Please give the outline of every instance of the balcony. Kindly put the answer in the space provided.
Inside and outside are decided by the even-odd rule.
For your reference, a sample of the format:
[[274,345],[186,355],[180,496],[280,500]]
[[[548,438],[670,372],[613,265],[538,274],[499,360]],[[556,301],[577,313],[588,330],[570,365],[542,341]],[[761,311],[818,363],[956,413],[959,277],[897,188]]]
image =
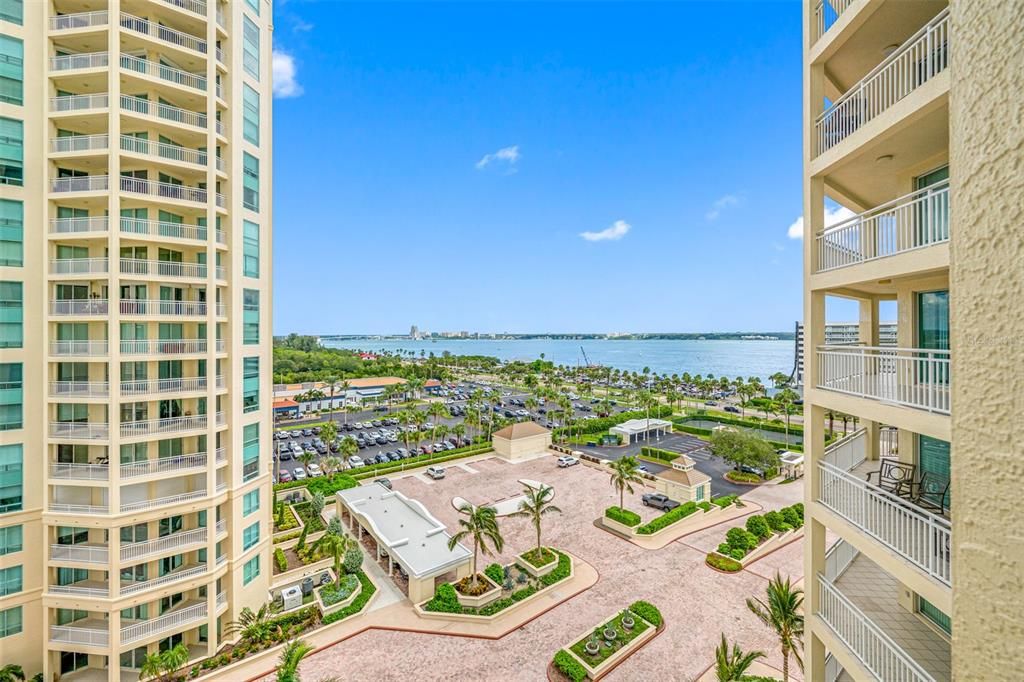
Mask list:
[[105,515],[109,513],[109,507],[104,505],[77,504],[56,502],[50,502],[47,511],[54,513],[58,513],[76,515],[84,514],[89,515]]
[[107,355],[108,351],[108,341],[98,341],[85,340],[81,341],[50,341],[50,353],[53,356],[70,357],[102,357]]
[[109,425],[106,423],[90,422],[50,422],[49,427],[49,435],[54,438],[91,440],[98,439],[105,439],[109,438]]
[[139,138],[122,134],[120,144],[121,151],[171,161],[190,164],[198,166],[208,166],[208,153],[201,150]]
[[52,178],[50,184],[50,191],[54,193],[89,192],[107,191],[109,188],[109,177],[105,175],[88,175],[84,176]]
[[819,115],[814,124],[816,156],[821,155],[876,118],[940,73],[946,70],[949,64],[949,8],[940,13]]
[[813,15],[814,13],[813,21],[814,33],[812,37],[812,44],[822,37],[828,30],[849,7],[854,4],[854,0],[818,0],[814,5]]
[[109,396],[109,382],[79,381],[51,381],[49,384],[49,396],[55,398],[104,398]]
[[51,153],[68,153],[98,151],[107,151],[109,144],[108,134],[98,134],[96,135],[76,135],[61,137],[51,138],[49,147]]
[[50,314],[56,316],[106,316],[108,313],[108,303],[107,299],[95,298],[91,299],[50,300]]
[[183,629],[191,625],[200,623],[207,619],[207,604],[203,602],[190,604],[187,602],[176,610],[155,618],[131,624],[121,629],[121,644],[129,644],[159,634]]
[[125,437],[135,437],[155,434],[174,433],[207,428],[207,415],[197,415],[195,416],[186,416],[137,421],[129,421],[120,423],[120,436]]
[[119,262],[120,273],[124,275],[146,277],[207,279],[207,264],[140,259],[121,258]]
[[120,233],[135,235],[152,236],[162,238],[185,239],[206,242],[208,233],[207,228],[203,226],[132,218],[120,217]]
[[833,580],[818,574],[819,606],[816,614],[857,660],[879,680],[899,680],[905,682],[945,682],[951,679],[950,643],[900,602],[900,595],[904,588],[897,580],[860,553],[853,557],[838,577]]
[[207,51],[207,45],[206,41],[186,33],[171,28],[162,24],[121,12],[120,17],[120,23],[121,27],[130,31],[156,39],[169,44],[205,55]]
[[49,467],[50,479],[66,480],[109,481],[109,468],[108,464],[90,463],[78,463],[50,462]]
[[105,599],[110,597],[109,585],[104,581],[94,580],[84,580],[64,585],[51,584],[46,587],[46,591],[50,594],[61,595],[66,595],[89,598],[98,598]]
[[150,556],[168,553],[181,553],[190,549],[198,549],[204,547],[208,537],[207,528],[199,528],[191,530],[179,532],[147,541],[142,542],[122,544],[120,551],[120,561],[136,561]]
[[89,217],[67,218],[55,218],[50,220],[50,234],[77,234],[94,232],[99,233],[107,232],[109,225],[109,221],[107,216],[87,216]]
[[51,275],[75,275],[106,274],[108,271],[108,258],[74,258],[72,259],[51,259],[49,263],[49,270]]
[[50,544],[50,560],[57,561],[83,563],[108,564],[109,551],[107,545],[75,544]]
[[207,14],[207,5],[205,0],[163,0],[164,3],[175,8],[183,9],[198,15],[205,19]]
[[205,316],[207,312],[207,302],[196,301],[153,300],[145,299],[121,299],[120,304],[120,313],[125,316]]
[[49,60],[50,70],[53,72],[62,72],[76,70],[99,68],[105,68],[109,66],[109,53],[105,51],[102,52],[84,53],[65,55],[51,56]]
[[207,564],[199,564],[180,569],[151,580],[137,582],[123,583],[120,587],[120,595],[124,596],[189,579],[204,575],[207,571]]
[[167,355],[172,356],[207,353],[207,339],[168,339],[152,340],[144,339],[142,340],[124,340],[120,342],[120,351],[122,355]]
[[208,200],[208,190],[201,188],[132,177],[120,177],[120,184],[121,191],[167,199],[205,204]]
[[207,88],[207,81],[204,75],[191,73],[156,62],[126,54],[120,54],[120,64],[122,69],[128,71],[156,78],[189,89],[205,92]]
[[49,109],[51,113],[85,112],[89,111],[106,109],[109,105],[109,98],[106,92],[97,94],[65,95],[50,98],[50,104]]
[[66,644],[92,646],[106,648],[109,644],[109,627],[105,619],[97,618],[87,618],[74,621],[75,625],[50,625],[50,643],[55,644]]
[[145,116],[154,116],[164,120],[205,130],[208,125],[208,119],[206,113],[187,110],[160,102],[156,102],[131,95],[120,95],[120,105],[122,110],[131,114],[137,114]]
[[824,272],[884,258],[949,241],[949,182],[943,181],[924,189],[911,193],[844,221],[830,226],[816,236],[817,273]]
[[167,473],[187,473],[206,468],[207,462],[206,453],[192,453],[192,454],[164,457],[129,463],[120,465],[120,476],[124,479]]
[[125,502],[120,505],[120,511],[123,513],[143,510],[147,510],[190,502],[196,500],[206,497],[207,492],[206,489],[156,498],[147,499],[131,502]]
[[49,20],[49,27],[52,32],[106,26],[109,20],[108,11],[95,11],[51,16]]
[[816,350],[818,365],[817,388],[945,415],[950,415],[950,354],[949,350],[911,349],[849,345],[821,346]]

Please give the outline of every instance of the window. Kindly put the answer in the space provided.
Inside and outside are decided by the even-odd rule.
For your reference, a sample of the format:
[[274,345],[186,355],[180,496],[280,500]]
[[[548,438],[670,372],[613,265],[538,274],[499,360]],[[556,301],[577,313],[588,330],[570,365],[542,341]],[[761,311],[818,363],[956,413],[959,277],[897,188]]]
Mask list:
[[259,408],[259,357],[249,357],[243,359],[243,412],[252,412]]
[[243,481],[248,481],[258,475],[259,469],[259,423],[243,426]]
[[259,211],[259,159],[243,151],[243,207],[256,211]]
[[[0,611],[0,638],[18,634],[22,631],[22,607],[20,606],[14,608]],[[258,563],[257,565],[257,575],[258,573]]]
[[0,118],[0,184],[5,184],[23,186],[23,123],[19,120]]
[[951,621],[950,617],[942,611],[922,597],[918,594],[918,610],[925,618],[933,623],[948,635],[952,635]]
[[260,34],[258,26],[247,16],[243,16],[243,67],[246,72],[258,81],[260,68]]
[[701,485],[696,488],[696,493],[695,498],[698,502],[703,500],[705,495],[705,485]]
[[243,289],[243,344],[250,345],[259,343],[259,291],[251,289]]
[[[3,528],[0,528],[0,556],[22,551],[23,547],[23,530],[21,525],[16,525]],[[257,509],[258,507],[258,496],[257,498]]]
[[18,511],[22,509],[23,495],[23,446],[19,444],[0,446],[0,513]]
[[259,527],[259,521],[244,529],[243,534],[243,551],[247,550],[256,545],[259,541],[260,530]]
[[19,429],[23,427],[23,417],[22,363],[2,363],[0,367],[0,431],[6,430]]
[[[243,496],[243,517],[249,515],[254,512],[259,510],[260,506],[260,491],[257,489],[248,493]],[[2,546],[0,546],[0,553],[2,553]]]
[[7,200],[0,200],[0,266],[19,267],[23,265],[23,205],[21,201]]
[[243,585],[247,585],[260,574],[260,558],[258,554],[244,564],[243,571]]
[[260,14],[259,5],[260,0],[246,0],[246,4],[252,9],[257,16]]
[[[23,105],[23,44],[21,40],[10,36],[0,34],[0,102],[17,105]],[[0,9],[0,18],[6,13],[5,9]],[[0,0],[5,4],[7,0]]]
[[243,83],[243,139],[259,147],[260,119],[260,97],[258,92],[247,84]]
[[19,25],[23,25],[23,0],[0,0],[0,21],[5,21]]
[[260,248],[259,225],[247,220],[243,220],[243,275],[251,277],[259,277],[260,272],[259,263]]
[[0,281],[0,348],[21,348],[23,344],[23,311],[22,282],[8,282]]
[[0,569],[0,596],[7,596],[22,591],[23,587],[23,571],[21,565],[4,569]]

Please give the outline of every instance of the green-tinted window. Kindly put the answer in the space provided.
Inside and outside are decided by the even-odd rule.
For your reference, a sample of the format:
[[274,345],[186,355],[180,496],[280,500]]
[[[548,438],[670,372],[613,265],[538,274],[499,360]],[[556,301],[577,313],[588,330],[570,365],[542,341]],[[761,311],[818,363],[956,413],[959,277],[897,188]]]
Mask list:
[[0,21],[5,21],[19,25],[23,25],[23,0],[0,0]]
[[23,105],[23,44],[21,40],[10,36],[0,34],[0,102],[18,105]]
[[23,547],[23,527],[19,525],[0,528],[0,556],[17,552],[22,551]]
[[946,633],[951,635],[951,620],[949,616],[938,608],[919,595],[918,596],[918,611],[926,618],[937,626]]
[[243,289],[243,344],[250,345],[259,343],[260,336],[259,329],[259,312],[260,308],[259,297],[259,291],[251,289]]
[[0,199],[0,266],[23,266],[23,205],[21,201]]
[[23,427],[23,404],[22,363],[2,363],[0,367],[0,431],[4,430],[19,429]]
[[21,348],[23,344],[23,291],[21,282],[12,282],[0,281],[0,348]]
[[259,471],[259,424],[251,424],[243,427],[243,481],[248,481],[258,475]]
[[21,510],[23,505],[23,446],[19,444],[0,446],[0,513],[12,512]]
[[260,68],[260,34],[259,27],[247,16],[243,16],[243,68],[247,73],[258,81]]
[[258,92],[247,84],[243,83],[243,136],[245,140],[255,145],[259,146],[260,121],[260,96]]
[[[22,607],[18,606],[7,610],[0,611],[0,638],[17,634],[22,632]],[[257,564],[257,575],[258,573],[258,562]]]
[[260,491],[257,489],[245,494],[243,498],[243,516],[246,516],[260,509]]
[[243,412],[250,412],[259,409],[259,357],[249,357],[243,359]]
[[260,10],[259,5],[260,0],[246,0],[246,4],[252,9],[257,16],[261,15],[260,14]]
[[243,151],[243,207],[256,211],[259,211],[259,159]]
[[259,263],[260,251],[259,225],[247,220],[243,220],[243,275],[251,277],[259,277],[260,271]]
[[243,551],[249,549],[258,543],[260,534],[259,522],[258,521],[243,530]]
[[244,564],[243,571],[243,585],[247,585],[260,574],[260,558],[258,554]]
[[21,565],[4,569],[0,569],[0,596],[4,596],[16,593],[22,591],[23,587],[23,571]]
[[23,186],[23,126],[22,121],[8,118],[0,118],[0,184],[5,184]]
[[950,463],[950,442],[918,434],[918,465],[921,476],[921,483],[919,487],[919,494],[922,500],[932,506],[946,510],[950,509],[950,502],[949,487],[951,478]]

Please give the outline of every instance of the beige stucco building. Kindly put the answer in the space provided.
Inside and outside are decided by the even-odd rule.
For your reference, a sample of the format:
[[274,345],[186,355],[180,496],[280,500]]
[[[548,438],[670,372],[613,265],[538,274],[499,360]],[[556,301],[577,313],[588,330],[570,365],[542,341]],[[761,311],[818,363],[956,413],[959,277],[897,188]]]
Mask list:
[[[1015,467],[1022,450],[1010,427],[1022,381],[1021,249],[1023,245],[1020,100],[1024,15],[1016,3],[927,0],[804,0],[804,175],[805,351],[806,678],[816,680],[1015,680],[1024,657],[1019,634],[1024,626],[1019,578],[1024,570],[1024,545],[1007,532],[1022,521]],[[829,344],[825,332],[827,298],[842,297],[859,301],[860,323],[857,344]],[[822,446],[828,411],[858,416],[862,429],[827,448]],[[879,309],[896,303],[896,347],[880,343]],[[837,203],[854,215],[833,223]],[[826,528],[839,539],[827,545]]]
[[0,0],[0,291],[0,659],[47,680],[115,680],[136,678],[144,655],[182,642],[194,659],[211,654],[224,640],[225,625],[244,607],[266,602],[270,567],[271,443],[271,5],[265,0],[32,0]]
[[712,495],[711,486],[711,477],[695,469],[695,462],[685,455],[681,455],[672,461],[670,467],[655,474],[654,486],[656,491],[660,492],[677,501],[684,503],[689,501],[698,502],[705,502],[710,501]]
[[510,461],[516,461],[534,457],[547,451],[552,443],[551,431],[531,421],[512,423],[492,435],[492,442],[495,454]]

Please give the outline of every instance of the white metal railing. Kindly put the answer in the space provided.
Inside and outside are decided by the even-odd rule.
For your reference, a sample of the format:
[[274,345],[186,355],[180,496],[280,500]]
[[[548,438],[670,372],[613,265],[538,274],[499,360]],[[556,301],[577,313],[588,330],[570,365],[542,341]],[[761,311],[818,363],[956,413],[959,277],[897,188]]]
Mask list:
[[218,536],[222,535],[227,532],[226,520],[222,519],[217,521],[215,527],[216,535]]
[[106,647],[109,643],[109,630],[97,628],[88,628],[69,626],[56,626],[50,625],[50,642],[55,643],[62,643]]
[[132,594],[164,585],[194,577],[206,573],[207,569],[206,565],[202,564],[185,569],[169,573],[159,577],[144,581],[125,583],[120,586],[120,592],[121,596]]
[[120,474],[121,478],[127,478],[201,468],[206,466],[207,457],[205,453],[194,453],[190,454],[159,458],[122,464],[120,466]]
[[120,433],[122,437],[128,437],[144,435],[155,433],[165,433],[207,428],[207,415],[197,415],[137,421],[121,422],[120,427]]
[[949,203],[949,181],[945,180],[886,203],[846,220],[828,227],[816,236],[817,272],[822,272],[883,258],[948,241],[950,224]]
[[50,422],[49,427],[49,435],[56,438],[79,439],[105,439],[109,437],[109,426],[107,423],[89,422]]
[[221,426],[226,425],[226,416],[224,412],[217,412],[215,416],[215,421],[216,425]]
[[224,63],[224,58],[223,51],[221,47],[217,46],[215,49],[216,58],[219,63]]
[[218,482],[215,487],[215,491],[219,493],[220,492],[222,492],[227,489],[227,483],[224,481],[220,482]]
[[120,12],[120,25],[124,28],[177,46],[195,51],[203,54],[207,54],[207,42],[192,35],[171,28],[162,24],[129,14]]
[[879,627],[873,622],[834,585],[822,575],[818,573],[819,601],[817,614],[860,662],[880,680],[906,682],[935,682],[933,678]]
[[128,561],[143,558],[151,555],[178,550],[195,545],[205,544],[207,540],[207,528],[199,528],[180,532],[142,542],[121,544],[120,557],[122,561]]
[[104,588],[92,586],[82,586],[73,584],[63,585],[52,584],[47,586],[46,591],[52,594],[63,594],[93,598],[108,598],[110,595],[109,588],[105,587]]
[[222,554],[217,556],[216,561],[216,565],[220,565],[227,561],[226,560],[227,558],[226,554]]
[[120,232],[137,235],[158,236],[162,238],[174,238],[207,241],[208,229],[202,226],[153,220],[131,218],[127,217],[120,217]]
[[108,258],[73,258],[71,259],[51,259],[49,263],[49,269],[51,274],[106,274],[108,271]]
[[60,561],[67,561],[83,563],[90,563],[107,564],[109,555],[108,547],[104,546],[100,546],[79,544],[50,544],[50,556],[51,560]]
[[206,496],[206,490],[200,490],[191,492],[155,498],[123,503],[120,506],[121,512],[128,512],[149,509],[183,503],[202,498]]
[[121,109],[132,113],[149,116],[155,116],[162,119],[199,128],[206,129],[208,119],[206,114],[202,112],[197,112],[129,95],[120,95]]
[[83,217],[63,218],[54,218],[50,220],[50,232],[54,234],[70,234],[86,232],[103,232],[108,231],[109,221],[107,216],[87,216]]
[[855,558],[859,555],[859,551],[851,544],[840,538],[835,541],[831,547],[827,550],[825,558],[825,575],[828,580],[833,581],[843,574]]
[[203,278],[207,278],[207,265],[200,263],[177,262],[145,259],[121,258],[119,264],[121,274],[144,276]]
[[216,352],[225,352],[226,348],[226,342],[222,339],[216,339],[215,344],[215,348]]
[[85,176],[52,178],[50,184],[50,190],[53,192],[70,192],[103,191],[107,190],[109,186],[109,177],[105,175],[89,175]]
[[818,0],[814,6],[814,24],[815,32],[812,42],[816,42],[820,37],[822,37],[841,15],[854,3],[854,0]]
[[216,594],[216,603],[218,607],[223,606],[227,604],[227,596],[226,591],[222,591]]
[[48,506],[48,511],[57,513],[99,515],[105,515],[109,513],[109,508],[105,505],[92,505],[51,502]]
[[182,301],[135,299],[121,299],[120,304],[120,311],[122,315],[200,316],[207,314],[207,303],[199,301]]
[[871,485],[851,474],[825,462],[818,462],[819,484],[818,501],[833,512],[842,517],[934,579],[947,586],[951,586],[951,524],[945,518],[932,514],[885,490]]
[[80,357],[95,356],[105,356],[108,352],[108,345],[107,341],[50,341],[50,354],[56,356],[76,356]]
[[222,193],[215,193],[215,202],[217,207],[222,208],[226,208],[226,199]]
[[226,280],[226,268],[223,266],[215,266],[215,278],[219,280]]
[[67,95],[50,98],[50,111],[55,113],[105,108],[109,106],[109,98],[106,92],[97,94]]
[[185,377],[183,378],[174,378],[121,381],[121,393],[127,395],[151,394],[158,393],[199,391],[207,389],[207,377]]
[[122,354],[127,355],[151,354],[166,355],[177,355],[203,353],[207,351],[207,339],[169,339],[165,340],[147,339],[145,340],[124,340],[120,342],[120,349]]
[[824,450],[822,460],[845,471],[850,471],[866,459],[867,449],[866,429],[862,428],[834,442]]
[[50,311],[51,315],[60,316],[77,316],[108,315],[108,300],[95,298],[89,299],[50,300]]
[[222,303],[216,303],[216,315],[219,317],[226,317],[227,313],[227,308],[226,304]]
[[218,375],[215,380],[215,384],[216,388],[221,389],[226,388],[226,378],[222,375]]
[[49,474],[52,479],[73,480],[109,480],[109,466],[105,464],[75,463],[51,462],[49,465]]
[[207,613],[206,603],[195,605],[154,618],[121,628],[121,640],[122,644],[130,643],[161,632],[180,628],[186,625],[206,619]]
[[217,119],[215,122],[215,130],[218,135],[225,136],[225,129],[224,124],[221,120]]
[[947,415],[950,413],[950,352],[946,350],[880,347],[851,345],[819,346],[816,351],[818,363],[817,387],[823,389]]
[[215,239],[218,244],[226,244],[226,234],[224,230],[217,229],[215,232]]
[[109,145],[108,135],[104,134],[98,134],[94,135],[76,135],[50,138],[50,153],[63,153],[78,152],[100,150],[107,150]]
[[105,26],[108,22],[108,12],[104,10],[97,11],[58,15],[50,17],[49,22],[50,30],[54,31],[85,28],[97,26]]
[[208,199],[208,193],[206,189],[133,177],[120,177],[120,186],[123,191],[172,199],[206,203]]
[[820,155],[875,118],[949,66],[949,11],[947,7],[825,110],[815,121],[816,153]]
[[203,16],[205,18],[207,11],[207,5],[205,0],[162,0],[167,4],[179,8],[184,9]]
[[107,397],[109,394],[109,383],[97,381],[49,381],[49,395],[52,397],[64,398],[65,397]]
[[120,57],[120,68],[158,78],[175,84],[206,92],[207,87],[207,80],[203,75],[188,72],[145,59],[122,53]]
[[225,161],[221,156],[215,157],[215,162],[216,170],[224,172],[226,166]]
[[80,69],[108,67],[109,63],[109,52],[82,53],[65,55],[50,56],[50,71],[62,71]]
[[225,27],[225,16],[221,7],[218,4],[216,11],[216,21],[217,25],[223,28]]
[[136,137],[129,135],[122,135],[120,146],[122,151],[143,155],[157,157],[168,160],[205,166],[208,162],[208,155],[205,151]]

